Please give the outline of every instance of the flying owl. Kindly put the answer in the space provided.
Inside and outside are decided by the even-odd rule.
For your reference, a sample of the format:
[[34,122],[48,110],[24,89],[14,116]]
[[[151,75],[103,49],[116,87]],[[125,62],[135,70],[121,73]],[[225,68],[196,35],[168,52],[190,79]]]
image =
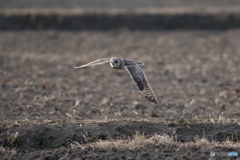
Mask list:
[[73,67],[76,68],[80,68],[98,65],[104,64],[110,62],[110,66],[114,69],[120,69],[118,70],[126,69],[128,72],[130,76],[135,83],[137,87],[141,94],[151,102],[158,104],[158,101],[154,93],[154,92],[149,84],[146,76],[139,66],[143,66],[144,64],[143,62],[126,59],[115,57],[113,58],[102,58],[84,65],[77,67]]

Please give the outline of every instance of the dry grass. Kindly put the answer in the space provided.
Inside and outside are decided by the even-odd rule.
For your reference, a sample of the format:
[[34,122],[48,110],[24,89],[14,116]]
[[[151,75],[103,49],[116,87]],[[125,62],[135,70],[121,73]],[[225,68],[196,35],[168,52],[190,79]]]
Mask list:
[[[18,146],[5,148],[1,147],[1,151],[18,152],[27,150],[32,155],[43,155],[47,152],[52,151],[70,150],[85,154],[91,155],[102,154],[102,159],[107,159],[102,152],[97,152],[99,148],[108,152],[114,148],[118,150],[128,150],[119,155],[126,155],[130,149],[135,151],[135,155],[146,152],[151,154],[154,150],[163,156],[168,156],[177,152],[181,152],[183,156],[189,152],[193,154],[217,149],[221,151],[230,150],[239,150],[239,126],[240,122],[239,115],[239,98],[238,94],[239,82],[239,76],[237,70],[239,66],[239,47],[238,42],[240,33],[238,30],[218,33],[202,32],[131,32],[127,31],[117,32],[50,32],[2,32],[1,41],[6,42],[1,45],[1,53],[7,53],[2,56],[4,61],[4,71],[1,91],[3,97],[0,127],[0,144],[18,131],[22,143]],[[139,94],[127,73],[110,71],[109,66],[86,70],[73,70],[72,65],[85,63],[97,57],[111,57],[117,55],[134,59],[140,59],[148,64],[144,69],[154,90],[158,91],[158,96],[162,103],[158,106],[151,105]],[[223,49],[218,46],[225,46],[223,54],[218,53]],[[100,134],[104,134],[106,139],[100,138]],[[10,144],[14,144],[13,139],[9,140]],[[63,156],[63,152],[55,154]],[[69,153],[72,157],[76,153]],[[119,154],[110,151],[110,154]],[[167,149],[167,153],[161,153]],[[44,149],[44,153],[38,153]],[[104,72],[105,69],[111,72]]]
[[[102,120],[89,120],[75,121],[71,116],[68,120],[22,121],[17,121],[1,123],[3,133],[12,132],[16,134],[3,134],[0,138],[1,145],[0,152],[10,155],[15,155],[15,153],[19,153],[19,150],[30,150],[29,154],[35,155],[33,154],[39,155],[38,150],[45,150],[46,152],[53,149],[56,151],[65,149],[81,153],[87,153],[91,151],[90,155],[95,153],[100,154],[104,152],[129,151],[148,150],[158,150],[163,156],[166,153],[172,154],[179,159],[184,159],[184,155],[190,159],[203,154],[208,157],[210,151],[225,151],[230,150],[240,152],[240,144],[238,140],[234,140],[239,136],[234,135],[233,123],[238,124],[238,120],[234,119],[225,119],[223,116],[218,119],[192,119],[191,121],[179,119],[174,120],[166,119],[168,120],[135,118],[112,119],[106,118]],[[147,129],[139,131],[130,130],[131,134],[126,130],[127,126],[143,126],[147,125],[153,127],[157,127],[153,125],[156,124],[160,127],[167,127],[166,131],[159,133],[156,132],[152,134]],[[211,125],[214,131],[203,130],[203,136],[196,135],[201,125],[207,126]],[[119,128],[125,130],[123,133],[119,132],[119,137],[114,137],[113,126],[117,126],[122,124],[123,126]],[[54,141],[50,140],[51,135],[50,132],[57,134],[61,132]],[[187,133],[183,134],[177,134],[176,130],[181,127]],[[1,139],[5,140],[9,139],[9,143],[8,147],[3,147],[3,142]],[[21,144],[15,145],[14,141],[18,136],[21,141]],[[69,133],[79,134],[82,140],[77,139]],[[213,134],[214,140],[209,139],[209,134]],[[35,134],[31,133],[33,128],[37,129]],[[187,129],[194,130],[194,132],[188,133]],[[220,129],[224,125],[224,131]],[[46,130],[52,130],[46,134]],[[81,130],[78,132],[72,132],[75,130]],[[40,130],[41,135],[37,135]],[[193,136],[187,140],[185,138]],[[150,154],[153,151],[149,151]]]
[[[208,155],[210,151],[215,150],[220,150],[220,151],[225,149],[228,148],[232,150],[239,151],[240,147],[240,143],[236,143],[229,140],[219,143],[221,142],[211,142],[204,137],[200,139],[196,138],[196,142],[191,142],[183,143],[176,141],[174,137],[173,136],[165,135],[161,135],[157,134],[147,139],[144,135],[142,135],[138,132],[136,132],[132,139],[125,140],[117,139],[119,140],[114,140],[112,139],[103,141],[101,140],[97,142],[83,145],[78,144],[80,143],[75,143],[75,142],[71,144],[71,148],[74,149],[88,150],[90,147],[93,151],[96,150],[110,150],[114,148],[114,149],[121,150],[134,150],[146,148],[159,148],[163,150],[166,150],[166,148],[174,150],[177,154],[178,159],[182,159],[185,155],[190,154],[192,158],[194,158],[194,154],[197,154],[193,151],[190,150],[194,148],[199,152],[201,153],[205,153]],[[182,152],[186,153],[184,154],[180,153]]]
[[160,8],[162,9],[156,8],[134,8],[130,10],[128,9],[111,8],[107,10],[105,9],[93,8],[95,9],[87,9],[77,8],[69,10],[70,9],[45,9],[41,8],[27,9],[2,9],[1,8],[0,13],[9,14],[7,15],[16,14],[29,14],[34,15],[38,14],[47,15],[51,14],[58,15],[73,15],[94,14],[106,14],[110,15],[125,14],[190,14],[194,13],[209,14],[230,13],[239,13],[239,6],[234,6],[236,7],[217,7],[211,8],[213,7],[197,8],[198,7],[190,8],[183,7],[167,8]]
[[213,124],[215,129],[219,127],[219,125],[224,124],[236,124],[240,125],[240,119],[238,119],[234,118],[234,119],[222,117],[223,116],[219,116],[219,119],[212,119],[214,118],[206,119],[200,119],[197,117],[190,120],[184,119],[164,119],[148,118],[150,119],[144,118],[129,118],[111,119],[106,117],[102,119],[94,120],[88,119],[90,120],[76,120],[75,117],[75,110],[73,110],[73,114],[66,113],[66,114],[69,118],[68,119],[48,120],[41,121],[35,120],[24,120],[8,121],[0,122],[0,130],[4,129],[3,128],[3,126],[6,130],[7,128],[11,128],[16,125],[18,126],[39,125],[44,125],[46,124],[51,126],[55,125],[62,126],[60,125],[77,124],[96,124],[101,123],[118,122],[122,122],[120,121],[127,122],[136,122],[157,123],[163,123],[171,127],[179,125],[183,125],[189,127],[192,125],[197,124],[204,124],[209,123]]

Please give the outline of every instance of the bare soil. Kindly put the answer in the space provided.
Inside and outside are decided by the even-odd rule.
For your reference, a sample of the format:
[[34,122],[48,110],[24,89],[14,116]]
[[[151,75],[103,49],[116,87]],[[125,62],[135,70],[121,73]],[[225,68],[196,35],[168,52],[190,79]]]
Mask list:
[[[0,159],[113,159],[164,159],[168,158],[173,159],[206,159],[210,158],[210,151],[236,151],[240,154],[239,145],[240,86],[240,31],[232,29],[225,31],[146,31],[142,32],[124,30],[100,32],[96,31],[84,31],[80,32],[68,31],[0,31],[0,120],[1,124],[0,137],[1,148]],[[160,103],[159,105],[152,104],[141,95],[126,71],[113,70],[108,64],[91,68],[75,69],[71,66],[81,65],[100,58],[115,57],[115,56],[144,62],[142,69],[146,74],[151,85]]]

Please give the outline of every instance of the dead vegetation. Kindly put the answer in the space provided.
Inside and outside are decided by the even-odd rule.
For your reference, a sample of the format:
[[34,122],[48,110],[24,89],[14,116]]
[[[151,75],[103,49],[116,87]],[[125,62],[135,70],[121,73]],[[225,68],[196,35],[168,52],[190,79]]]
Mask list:
[[[238,127],[239,125],[237,119],[231,120],[222,118],[220,123],[215,124],[218,120],[200,120],[196,119],[189,122],[182,120],[165,120],[159,121],[159,119],[152,119],[132,118],[128,119],[118,119],[96,120],[74,121],[59,120],[51,121],[16,121],[9,123],[1,123],[2,127],[2,134],[7,138],[0,140],[4,147],[19,148],[24,139],[28,141],[33,141],[35,145],[41,148],[46,148],[48,139],[54,138],[48,135],[48,131],[51,127],[53,134],[58,131],[54,129],[60,128],[61,132],[68,135],[67,130],[73,127],[78,131],[76,133],[82,136],[82,141],[76,142],[82,145],[91,144],[96,144],[96,146],[105,143],[121,144],[125,147],[135,146],[149,144],[159,144],[163,144],[166,142],[172,145],[176,145],[180,147],[183,143],[194,145],[204,142],[209,143],[209,146],[220,146],[226,143],[236,144],[238,147],[239,132]],[[54,148],[58,148],[62,146],[66,146],[65,142],[67,141],[70,143],[75,142],[69,137],[67,138],[59,143],[54,144]],[[188,132],[197,127],[203,128],[202,133],[194,135],[195,131]],[[144,129],[145,125],[155,128],[163,129],[158,131],[153,131]],[[136,128],[134,132],[126,130],[125,128],[131,128],[134,126]],[[34,133],[31,128],[37,128],[35,127],[41,128]],[[13,135],[6,135],[6,132],[16,133]],[[70,134],[75,138],[77,134]],[[186,129],[186,133],[180,131]],[[222,128],[226,129],[223,132]],[[137,128],[141,130],[139,132]],[[19,137],[19,131],[21,134]],[[185,138],[188,137],[188,140]]]
[[[240,123],[239,114],[240,106],[239,97],[240,77],[238,73],[240,57],[239,39],[240,33],[237,29],[223,32],[195,31],[155,32],[123,31],[89,32],[26,31],[12,32],[0,32],[0,73],[0,147],[0,159],[8,158],[31,159],[72,159],[81,157],[87,159],[156,159],[194,159],[198,157],[208,160],[210,151],[223,152],[239,152],[239,127]],[[73,70],[72,65],[80,65],[92,60],[102,57],[112,57],[116,56],[144,61],[146,65],[143,69],[147,76],[152,87],[161,101],[159,105],[149,104],[139,93],[126,72],[111,70],[108,65],[82,70]]]
[[[0,140],[1,146],[0,151],[11,154],[19,153],[23,150],[31,150],[31,154],[36,154],[35,151],[40,150],[47,150],[51,152],[55,149],[68,151],[85,153],[86,151],[86,157],[94,153],[99,153],[103,159],[106,155],[105,153],[115,153],[128,150],[134,153],[140,150],[144,150],[148,149],[171,154],[172,157],[178,159],[182,159],[183,157],[192,158],[197,155],[205,158],[209,157],[210,151],[233,151],[240,152],[239,132],[234,132],[236,128],[240,128],[238,123],[233,128],[232,124],[226,123],[223,120],[221,125],[224,125],[225,132],[222,131],[221,126],[212,130],[213,124],[208,124],[208,120],[196,120],[189,125],[187,125],[181,120],[170,122],[175,125],[171,126],[168,121],[158,122],[157,118],[150,121],[137,119],[126,119],[122,120],[114,119],[109,119],[108,121],[104,120],[100,121],[91,120],[85,121],[67,122],[63,125],[58,125],[62,120],[51,122],[52,123],[46,122],[19,122],[23,125],[18,126],[5,123],[1,137],[6,137],[6,141],[4,138]],[[110,125],[117,126],[122,123],[124,123],[126,128],[131,125],[147,126],[155,128],[154,124],[162,124],[161,128],[166,130],[162,132],[151,132],[145,129],[144,131],[137,131],[136,129],[134,134],[130,134],[126,131],[112,132],[113,127]],[[195,131],[191,132],[187,131],[187,127],[190,130],[196,130],[198,126],[203,129],[202,134],[194,135]],[[61,129],[61,137],[54,137],[48,132],[49,128],[53,134],[57,134],[59,126]],[[30,126],[38,128],[37,133],[42,131],[44,132],[36,136],[31,127]],[[179,130],[186,130],[186,133],[178,133]],[[74,128],[75,133],[67,134],[72,131],[70,128]],[[16,132],[16,135],[8,135],[5,133],[13,133]],[[81,135],[83,139],[81,139],[76,135]],[[118,137],[114,137],[117,132]],[[18,135],[19,131],[22,135]],[[183,154],[186,150],[188,151],[184,154]]]

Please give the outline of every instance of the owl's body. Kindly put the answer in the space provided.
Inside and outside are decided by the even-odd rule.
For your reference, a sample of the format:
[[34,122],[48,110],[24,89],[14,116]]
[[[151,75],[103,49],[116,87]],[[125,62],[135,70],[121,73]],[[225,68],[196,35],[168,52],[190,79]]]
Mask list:
[[141,93],[146,98],[151,102],[158,104],[157,98],[156,97],[150,85],[149,84],[145,74],[144,73],[139,66],[144,64],[143,62],[126,59],[115,57],[113,58],[103,58],[89,63],[82,66],[76,67],[74,68],[80,68],[97,65],[103,64],[109,62],[110,62],[110,66],[114,69],[123,70],[121,69],[126,69],[128,72],[130,76],[137,86],[137,87]]
[[[144,63],[139,61],[136,61],[128,59],[124,59],[116,57],[115,57],[111,59],[110,62],[110,66],[114,69],[125,69],[125,67],[136,65],[144,65]],[[119,60],[120,64],[116,64],[118,65],[116,66],[113,65],[115,60],[118,62]]]

